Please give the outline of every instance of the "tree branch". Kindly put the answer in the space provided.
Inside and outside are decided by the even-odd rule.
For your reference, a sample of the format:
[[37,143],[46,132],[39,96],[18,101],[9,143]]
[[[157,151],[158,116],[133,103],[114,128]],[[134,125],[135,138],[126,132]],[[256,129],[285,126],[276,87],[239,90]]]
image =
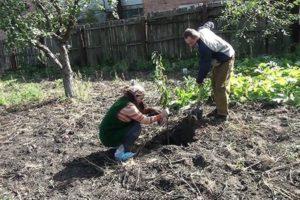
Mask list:
[[53,32],[50,34],[53,35],[57,40],[61,41],[62,39],[62,37],[61,37],[55,33],[54,33],[52,29],[53,29],[53,27],[51,21],[49,17],[49,14],[46,9],[39,0],[34,0],[33,2],[35,3],[38,9],[40,9],[44,16],[46,20],[47,25],[49,30],[49,31]]
[[63,24],[62,11],[59,5],[57,0],[50,0],[50,1],[55,9],[58,15],[58,18],[60,26],[64,25]]
[[51,22],[49,18],[49,14],[46,10],[45,8],[40,1],[36,0],[32,1],[35,3],[38,9],[40,9],[44,16],[46,20],[48,28],[50,29],[48,30],[52,30],[52,27]]
[[71,32],[75,25],[76,21],[76,20],[75,16],[74,16],[80,0],[75,0],[72,8],[69,14],[68,20],[68,24],[66,28],[66,31],[63,36],[63,41],[65,42],[69,39]]
[[36,41],[32,42],[33,45],[44,52],[48,57],[49,58],[61,69],[63,68],[63,67],[59,60],[49,48],[38,41]]

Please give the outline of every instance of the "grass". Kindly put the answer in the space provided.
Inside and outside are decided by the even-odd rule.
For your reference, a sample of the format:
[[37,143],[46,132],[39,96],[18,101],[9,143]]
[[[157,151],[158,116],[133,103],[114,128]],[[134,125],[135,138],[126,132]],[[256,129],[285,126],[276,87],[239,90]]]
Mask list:
[[12,80],[4,80],[0,81],[0,105],[4,106],[23,105],[28,103],[37,102],[41,102],[48,99],[53,98],[61,98],[63,93],[62,88],[57,86],[59,85],[58,81],[50,82],[46,81],[39,83],[31,83],[19,82],[15,79],[10,79]]
[[[21,81],[16,78],[7,79],[7,78],[0,80],[0,106],[8,106],[6,107],[15,106],[19,106],[32,103],[39,103],[51,99],[56,99],[65,100],[65,98],[62,79],[50,80],[46,80],[38,82],[30,82],[29,80],[27,83],[23,76],[22,81]],[[77,100],[81,101],[85,101],[89,99],[92,85],[90,81],[83,79],[81,75],[77,74],[74,80],[74,86],[75,92],[77,96]],[[40,77],[37,78],[40,79]]]

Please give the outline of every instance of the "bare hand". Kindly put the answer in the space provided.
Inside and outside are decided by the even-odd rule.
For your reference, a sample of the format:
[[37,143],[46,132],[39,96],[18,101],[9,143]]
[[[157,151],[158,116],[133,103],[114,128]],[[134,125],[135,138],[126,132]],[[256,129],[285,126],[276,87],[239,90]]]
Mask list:
[[162,110],[160,114],[161,116],[161,120],[158,121],[159,125],[161,125],[165,124],[168,120],[169,110],[167,109],[163,109],[165,110]]

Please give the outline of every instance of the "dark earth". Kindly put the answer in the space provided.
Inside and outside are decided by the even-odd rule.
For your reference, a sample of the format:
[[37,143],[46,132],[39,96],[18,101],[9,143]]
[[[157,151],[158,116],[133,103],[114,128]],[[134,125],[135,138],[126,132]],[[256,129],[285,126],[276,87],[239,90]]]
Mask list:
[[[161,127],[156,124],[143,127],[143,131],[134,148],[139,153],[137,157],[124,163],[120,163],[113,160],[113,151],[108,149],[101,145],[98,139],[98,126],[107,109],[120,96],[122,86],[129,83],[120,81],[93,82],[90,99],[84,102],[52,100],[39,104],[35,104],[14,108],[2,108],[0,118],[0,140],[1,144],[0,163],[0,199],[185,199],[250,199],[300,199],[300,159],[299,155],[300,143],[299,137],[300,129],[300,120],[299,109],[285,105],[247,104],[242,105],[236,104],[231,106],[229,121],[222,123],[202,118],[198,119],[186,113],[172,114],[167,125]],[[156,105],[158,101],[157,91],[151,82],[144,82],[148,91],[146,99],[149,105]],[[205,114],[213,110],[213,106],[206,104],[202,107]]]

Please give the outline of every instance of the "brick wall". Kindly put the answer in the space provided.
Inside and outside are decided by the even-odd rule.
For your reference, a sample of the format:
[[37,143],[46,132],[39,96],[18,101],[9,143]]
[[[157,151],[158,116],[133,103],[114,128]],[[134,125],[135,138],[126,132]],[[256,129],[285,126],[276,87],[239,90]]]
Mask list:
[[207,0],[144,0],[144,12],[145,14],[153,12],[159,12],[166,11],[170,10],[177,9],[181,6],[192,4],[196,4],[200,3],[207,2]]

